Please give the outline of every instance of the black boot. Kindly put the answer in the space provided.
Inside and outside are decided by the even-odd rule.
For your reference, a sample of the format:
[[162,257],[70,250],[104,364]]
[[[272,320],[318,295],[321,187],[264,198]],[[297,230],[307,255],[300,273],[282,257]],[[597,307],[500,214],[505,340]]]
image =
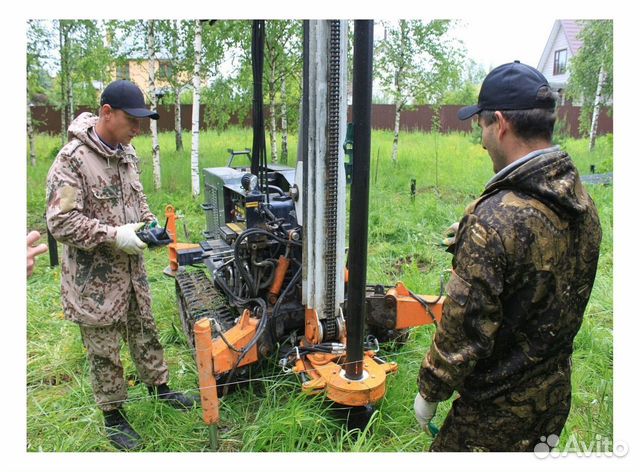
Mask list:
[[156,396],[160,400],[177,409],[182,410],[189,410],[196,404],[195,399],[182,393],[171,391],[167,384],[162,384],[155,386],[148,386],[149,393]]
[[108,438],[113,445],[115,447],[120,450],[134,450],[140,447],[141,438],[131,426],[124,415],[124,413],[121,408],[104,413],[105,430]]

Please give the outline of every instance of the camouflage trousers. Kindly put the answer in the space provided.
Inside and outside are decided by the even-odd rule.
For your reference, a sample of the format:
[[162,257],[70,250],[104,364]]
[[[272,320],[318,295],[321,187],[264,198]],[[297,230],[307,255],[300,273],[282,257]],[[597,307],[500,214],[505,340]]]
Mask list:
[[168,369],[164,359],[163,350],[158,338],[158,333],[155,321],[151,313],[139,309],[134,293],[132,293],[126,319],[107,326],[96,327],[79,325],[84,346],[87,350],[87,354],[91,369],[91,379],[95,400],[99,408],[103,411],[111,411],[121,407],[127,397],[127,384],[125,380],[120,355],[121,344],[123,339],[127,342],[131,356],[134,362],[140,378],[146,385],[158,385],[168,382]]
[[532,379],[512,389],[506,394],[484,402],[467,401],[463,396],[453,402],[452,407],[432,445],[430,450],[437,452],[474,452],[483,451],[506,452],[533,452],[535,446],[553,434],[560,436],[570,410],[571,398],[570,368],[560,369],[545,377]]

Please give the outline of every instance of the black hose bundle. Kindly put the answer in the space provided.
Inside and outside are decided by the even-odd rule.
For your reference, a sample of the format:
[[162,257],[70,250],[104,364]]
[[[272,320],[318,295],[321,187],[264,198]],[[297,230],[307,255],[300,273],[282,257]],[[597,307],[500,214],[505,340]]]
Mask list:
[[[241,244],[247,237],[254,235],[262,235],[272,239],[281,244],[301,246],[302,242],[287,239],[260,228],[249,228],[239,235],[234,244],[234,266],[238,274],[246,283],[249,293],[249,298],[244,298],[231,289],[220,272],[221,267],[213,273],[214,280],[225,293],[233,305],[241,308],[250,307],[256,316],[260,317],[255,336],[244,348],[238,349],[229,343],[223,333],[219,332],[221,338],[229,348],[239,354],[237,359],[228,375],[226,383],[229,384],[242,360],[263,334],[267,326],[268,318],[268,311],[266,301],[257,296],[259,286],[245,266],[244,261],[240,254]],[[282,292],[274,305],[273,316],[277,316],[283,300],[300,279],[302,274],[302,265]],[[227,393],[228,386],[224,387],[223,395]]]
[[[257,297],[259,288],[259,284],[254,279],[243,263],[243,259],[240,254],[242,245],[241,244],[247,237],[255,235],[262,235],[272,239],[282,244],[287,244],[300,246],[303,244],[299,241],[289,240],[270,232],[260,228],[249,228],[241,233],[236,240],[234,244],[234,265],[237,272],[241,275],[242,279],[246,282],[249,292],[251,298]],[[234,297],[235,299],[239,297]]]

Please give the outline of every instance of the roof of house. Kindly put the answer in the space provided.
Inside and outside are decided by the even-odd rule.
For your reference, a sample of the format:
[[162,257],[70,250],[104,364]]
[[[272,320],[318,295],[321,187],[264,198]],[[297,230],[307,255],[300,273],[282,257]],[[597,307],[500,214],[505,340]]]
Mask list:
[[564,32],[572,56],[576,54],[582,45],[582,41],[577,36],[583,27],[579,20],[556,20],[549,35],[544,49],[539,61],[537,69],[541,70],[544,67],[545,61],[551,50],[558,34]]
[[582,25],[578,24],[576,20],[559,20],[563,28],[566,35],[569,46],[573,55],[575,55],[582,45],[582,40],[578,39],[577,36],[582,29]]

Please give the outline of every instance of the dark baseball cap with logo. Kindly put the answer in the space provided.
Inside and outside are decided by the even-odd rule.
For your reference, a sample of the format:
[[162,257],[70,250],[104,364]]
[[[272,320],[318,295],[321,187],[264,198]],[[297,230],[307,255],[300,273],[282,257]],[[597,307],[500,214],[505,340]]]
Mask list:
[[148,109],[145,104],[142,91],[132,82],[125,80],[116,80],[108,85],[102,93],[101,97],[100,106],[108,104],[115,109],[121,109],[130,115],[139,118],[144,118],[148,117],[155,120],[159,119],[159,114]]
[[555,105],[555,98],[541,99],[537,97],[540,88],[544,86],[549,87],[549,83],[542,73],[533,67],[515,61],[512,63],[504,64],[493,69],[487,76],[483,82],[479,93],[477,105],[468,106],[460,109],[457,115],[460,120],[465,120],[484,110],[495,111],[522,110],[541,108],[542,109],[553,109]]

